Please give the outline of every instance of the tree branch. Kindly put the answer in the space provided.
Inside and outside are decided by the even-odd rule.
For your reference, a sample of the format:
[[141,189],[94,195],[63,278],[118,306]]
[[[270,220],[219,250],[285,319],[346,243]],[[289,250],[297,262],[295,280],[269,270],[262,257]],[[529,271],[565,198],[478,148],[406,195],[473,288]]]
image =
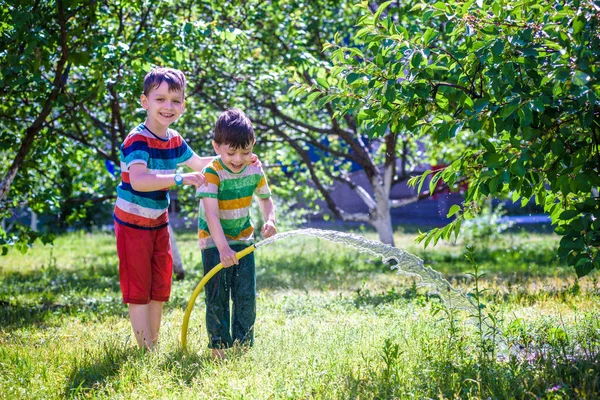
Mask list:
[[[465,69],[458,59],[452,54],[446,50],[442,48],[436,46],[432,46],[428,48],[431,50],[439,50],[443,52],[453,59],[457,64],[468,79],[471,84],[472,91],[474,92],[475,88],[476,88],[474,79],[470,77],[467,73]],[[480,97],[482,96],[477,96]]]
[[53,82],[53,88],[50,94],[46,100],[42,109],[33,123],[26,129],[25,136],[22,140],[18,151],[11,166],[0,183],[0,201],[4,199],[7,195],[14,179],[18,171],[32,147],[36,137],[42,128],[45,120],[52,110],[60,92],[65,85],[66,81],[63,71],[66,69],[69,52],[67,36],[66,22],[64,13],[63,0],[57,0],[58,14],[58,21],[60,28],[60,34],[61,54],[56,66],[55,75]]

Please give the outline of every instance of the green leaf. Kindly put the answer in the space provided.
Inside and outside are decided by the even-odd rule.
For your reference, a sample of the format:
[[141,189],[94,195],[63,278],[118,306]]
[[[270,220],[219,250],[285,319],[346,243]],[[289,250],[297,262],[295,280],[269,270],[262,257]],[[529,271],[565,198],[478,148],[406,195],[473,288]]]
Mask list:
[[435,228],[427,232],[427,236],[424,243],[424,248],[427,248],[428,245],[432,239],[433,239],[436,232],[439,231],[439,228]]
[[437,9],[445,12],[446,10],[446,3],[439,1],[434,4],[433,3],[433,7]]
[[458,212],[460,212],[461,208],[459,205],[453,204],[455,205],[452,205],[448,212],[446,217],[449,218],[451,217]]
[[473,101],[470,97],[465,95],[463,98],[463,105],[469,109],[473,110],[474,106],[474,102]]
[[308,106],[312,105],[315,100],[321,95],[321,92],[318,91],[311,93],[307,98],[304,105]]
[[385,9],[392,3],[392,1],[388,1],[381,4],[378,9],[374,15],[374,19],[375,21],[379,20],[380,16]]
[[365,75],[353,72],[347,75],[346,80],[348,83],[348,84],[352,84],[354,82],[358,79],[363,77]]
[[493,144],[486,139],[482,139],[481,142],[481,143],[486,149],[490,153],[496,153],[496,150]]
[[[519,177],[521,177],[525,176],[526,172],[526,170],[521,159],[516,162],[513,162],[510,167],[511,172]],[[515,201],[514,199],[513,202]]]
[[578,17],[573,20],[573,34],[577,34],[582,31],[585,26],[587,22],[587,21],[584,15],[579,15]]
[[449,100],[440,92],[439,91],[436,95],[436,104],[443,110],[447,110],[449,105]]
[[458,218],[453,222],[455,222],[454,226],[455,240],[457,240],[461,229],[462,222],[462,218]]
[[325,88],[329,88],[330,86],[326,79],[324,78],[317,78],[316,81],[318,84]]
[[534,111],[541,113],[543,113],[545,109],[545,106],[543,100],[542,100],[538,98],[538,99],[533,100],[530,104],[531,109]]
[[531,125],[533,118],[532,112],[530,108],[528,107],[521,107],[518,111],[519,118],[521,126],[523,127],[527,127]]
[[483,98],[479,98],[475,100],[474,105],[474,110],[477,114],[481,112],[489,103],[489,102],[487,99]]
[[437,171],[430,181],[429,184],[429,189],[430,195],[433,193],[436,187],[438,182],[441,178],[442,174],[441,175],[441,171]]
[[454,123],[451,127],[448,132],[448,138],[453,138],[457,136],[457,135],[461,130],[464,124],[464,121],[460,121],[455,123]]
[[504,119],[508,118],[509,116],[513,114],[518,107],[519,106],[518,102],[516,103],[513,102],[508,104],[500,109],[499,115]]
[[579,70],[576,70],[573,76],[572,80],[573,84],[577,85],[578,86],[585,86],[590,80],[590,76],[587,74]]
[[421,51],[415,51],[412,56],[411,61],[411,66],[414,68],[419,68],[423,60],[423,53],[422,55]]
[[388,102],[393,103],[396,98],[396,96],[395,81],[388,81],[387,87],[385,93],[385,97]]
[[489,168],[496,168],[500,167],[504,165],[504,155],[502,154],[497,153],[493,152],[495,153],[486,153],[486,155],[484,155],[484,159],[486,164]]
[[429,169],[423,173],[420,177],[419,185],[418,186],[417,193],[420,194],[421,192],[422,187],[425,181],[427,176],[432,173],[432,170]]
[[[432,39],[434,39],[437,35],[436,31],[432,28],[428,28],[423,36],[423,45],[426,46],[427,46]],[[444,6],[445,8],[445,3]]]
[[[576,273],[579,279],[589,274],[594,268],[593,264],[592,263],[589,259],[582,259],[586,261],[580,265],[578,261],[577,265],[575,267]],[[582,260],[581,258],[580,261]]]
[[497,56],[501,55],[504,50],[505,45],[504,41],[500,40],[497,40],[492,47],[492,54],[497,57]]
[[567,210],[562,212],[559,218],[561,220],[570,220],[580,215],[580,212],[576,210]]

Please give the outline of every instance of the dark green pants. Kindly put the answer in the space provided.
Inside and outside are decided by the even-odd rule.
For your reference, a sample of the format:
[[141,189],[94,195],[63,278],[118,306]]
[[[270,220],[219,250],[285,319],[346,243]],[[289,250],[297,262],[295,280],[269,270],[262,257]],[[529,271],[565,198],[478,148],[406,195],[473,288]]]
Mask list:
[[[229,348],[236,342],[242,345],[253,345],[253,328],[256,316],[256,279],[254,254],[250,253],[239,260],[239,264],[219,271],[205,286],[206,320],[206,325],[209,338],[209,348]],[[202,258],[205,274],[220,262],[220,257],[217,248],[210,248],[202,251]],[[238,252],[247,247],[246,245],[231,245],[232,250]],[[232,313],[230,313],[230,298],[232,303]]]

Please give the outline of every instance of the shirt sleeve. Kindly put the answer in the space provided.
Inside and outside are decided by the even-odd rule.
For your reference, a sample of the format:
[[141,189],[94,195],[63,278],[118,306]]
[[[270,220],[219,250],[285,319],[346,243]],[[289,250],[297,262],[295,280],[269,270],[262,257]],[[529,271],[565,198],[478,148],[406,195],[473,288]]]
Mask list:
[[261,176],[257,186],[254,192],[255,195],[260,198],[267,198],[271,197],[271,192],[266,179],[266,175],[265,175],[263,170],[261,167],[260,172]]
[[121,160],[123,160],[125,170],[128,170],[131,165],[139,163],[147,166],[150,156],[149,146],[144,137],[140,135],[126,138],[121,147]]
[[194,153],[193,151],[182,136],[177,133],[176,134],[180,136],[181,140],[180,144],[177,148],[176,150],[177,164],[180,165],[184,164],[187,161],[192,157]]
[[218,194],[220,182],[220,178],[215,170],[208,165],[202,172],[206,179],[206,185],[203,185],[196,189],[196,198],[218,198]]

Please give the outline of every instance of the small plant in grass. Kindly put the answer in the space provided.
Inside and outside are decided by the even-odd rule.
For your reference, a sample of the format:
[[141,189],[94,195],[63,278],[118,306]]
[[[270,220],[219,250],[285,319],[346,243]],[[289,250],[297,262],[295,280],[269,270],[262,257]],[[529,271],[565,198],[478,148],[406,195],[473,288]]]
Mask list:
[[393,394],[395,388],[399,382],[399,366],[401,362],[401,357],[403,353],[400,349],[399,344],[395,343],[392,339],[386,338],[384,342],[383,351],[382,349],[381,357],[384,363],[384,367],[382,373],[382,380],[386,385],[387,391],[389,395]]
[[470,245],[466,247],[465,257],[473,269],[473,273],[467,273],[474,278],[474,287],[470,295],[476,304],[477,311],[469,316],[476,320],[479,343],[479,354],[481,362],[494,360],[496,355],[496,345],[501,337],[500,324],[502,321],[499,316],[499,310],[494,305],[489,308],[487,313],[484,311],[486,306],[483,302],[484,293],[488,290],[481,287],[481,281],[485,274],[480,272],[479,266],[475,261],[474,251],[474,246]]
[[431,311],[431,316],[436,316],[440,315],[442,320],[446,321],[447,323],[446,335],[444,335],[447,345],[446,347],[448,359],[449,359],[455,354],[457,349],[461,347],[462,339],[459,335],[460,334],[460,330],[458,326],[458,312],[454,307],[449,307],[444,303],[440,301],[432,302]]

